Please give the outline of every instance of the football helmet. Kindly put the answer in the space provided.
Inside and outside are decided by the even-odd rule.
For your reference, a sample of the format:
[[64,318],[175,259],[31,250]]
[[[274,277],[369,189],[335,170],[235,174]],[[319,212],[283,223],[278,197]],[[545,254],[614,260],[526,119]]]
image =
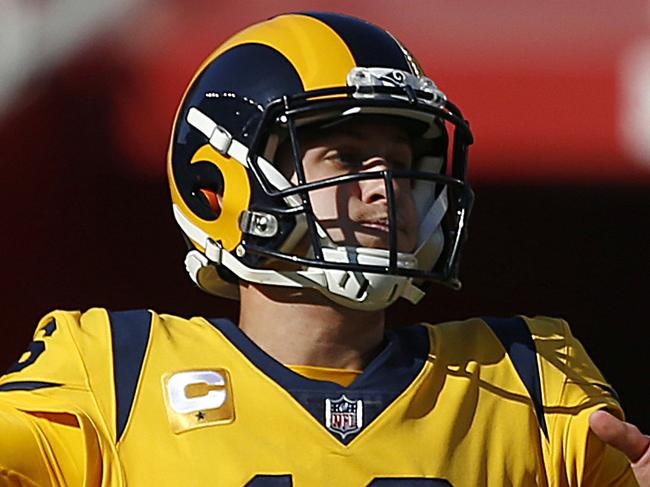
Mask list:
[[[168,155],[168,174],[175,218],[190,246],[185,261],[188,274],[201,289],[219,296],[238,298],[238,280],[267,285],[314,288],[335,302],[356,309],[373,310],[385,308],[401,296],[415,303],[423,296],[429,281],[437,281],[459,289],[458,263],[473,197],[466,178],[468,146],[472,143],[472,134],[460,111],[423,72],[409,51],[385,30],[359,19],[335,13],[307,12],[280,15],[247,28],[226,41],[205,60],[190,83],[177,112]],[[359,171],[315,181],[306,180],[301,162],[300,135],[303,130],[330,126],[360,117],[379,117],[407,125],[419,150],[411,168],[386,168],[368,172]],[[314,213],[310,195],[320,189],[340,185],[353,185],[367,179],[379,179],[386,187],[388,248],[368,248],[334,241]],[[397,239],[398,208],[395,203],[395,182],[409,178],[418,219],[418,244],[412,252],[399,251]],[[282,143],[289,148],[295,167],[294,182],[273,161]]]

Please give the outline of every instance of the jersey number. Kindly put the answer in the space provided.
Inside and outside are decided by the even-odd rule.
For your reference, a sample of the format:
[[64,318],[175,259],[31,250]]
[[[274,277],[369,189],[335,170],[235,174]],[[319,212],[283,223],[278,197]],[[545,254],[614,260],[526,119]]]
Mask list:
[[[19,372],[28,366],[33,364],[37,359],[45,350],[45,342],[41,340],[33,340],[28,347],[29,356],[23,361],[18,361],[11,366],[6,372],[7,373]],[[56,329],[56,322],[53,320],[42,329],[44,338],[52,335]]]
[[[442,479],[420,478],[385,478],[376,478],[369,483],[366,487],[454,487],[446,480]],[[253,479],[246,484],[246,487],[292,487],[293,483],[291,475],[256,475]]]

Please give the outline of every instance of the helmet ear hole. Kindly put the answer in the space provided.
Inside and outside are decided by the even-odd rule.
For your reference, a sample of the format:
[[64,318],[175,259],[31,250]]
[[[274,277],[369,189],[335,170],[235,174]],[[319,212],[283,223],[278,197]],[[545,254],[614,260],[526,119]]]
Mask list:
[[199,197],[214,215],[216,219],[221,213],[221,195],[218,195],[216,191],[206,188],[200,188],[199,191],[203,198]]
[[205,161],[201,161],[191,164],[192,176],[189,181],[191,198],[188,202],[193,211],[203,219],[212,221],[217,219],[221,215],[225,185],[224,177],[221,171],[213,162]]

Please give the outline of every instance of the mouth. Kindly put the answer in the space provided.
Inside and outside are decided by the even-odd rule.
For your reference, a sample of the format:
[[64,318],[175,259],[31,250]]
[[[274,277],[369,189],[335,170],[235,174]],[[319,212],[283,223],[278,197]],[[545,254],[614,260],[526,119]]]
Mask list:
[[[338,244],[384,249],[390,248],[391,225],[387,216],[382,214],[374,216],[366,216],[355,220],[351,219],[346,220],[334,219],[320,220],[321,224],[331,240]],[[394,228],[397,239],[396,243],[400,252],[412,252],[416,244],[416,231],[398,217]]]
[[[388,233],[390,230],[390,224],[388,218],[377,218],[379,219],[365,220],[358,222],[359,225],[365,228],[373,229]],[[399,232],[406,232],[407,230],[406,225],[398,218],[396,222],[396,230]]]
[[387,220],[379,220],[375,221],[367,221],[359,222],[359,225],[363,227],[382,231],[388,233],[390,229],[390,226]]

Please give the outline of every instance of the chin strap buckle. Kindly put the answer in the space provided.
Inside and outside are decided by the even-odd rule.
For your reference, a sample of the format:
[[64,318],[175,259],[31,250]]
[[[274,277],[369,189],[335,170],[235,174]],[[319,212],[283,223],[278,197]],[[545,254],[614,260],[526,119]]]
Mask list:
[[186,270],[192,280],[196,285],[200,287],[198,275],[200,270],[208,266],[209,262],[207,258],[197,250],[192,250],[187,253],[185,260],[185,264]]
[[402,292],[402,296],[412,304],[416,304],[427,294],[418,287],[414,285],[410,282],[408,282]]
[[211,262],[221,266],[222,260],[223,247],[220,241],[215,242],[213,239],[209,238],[206,241],[205,251],[205,255]]

